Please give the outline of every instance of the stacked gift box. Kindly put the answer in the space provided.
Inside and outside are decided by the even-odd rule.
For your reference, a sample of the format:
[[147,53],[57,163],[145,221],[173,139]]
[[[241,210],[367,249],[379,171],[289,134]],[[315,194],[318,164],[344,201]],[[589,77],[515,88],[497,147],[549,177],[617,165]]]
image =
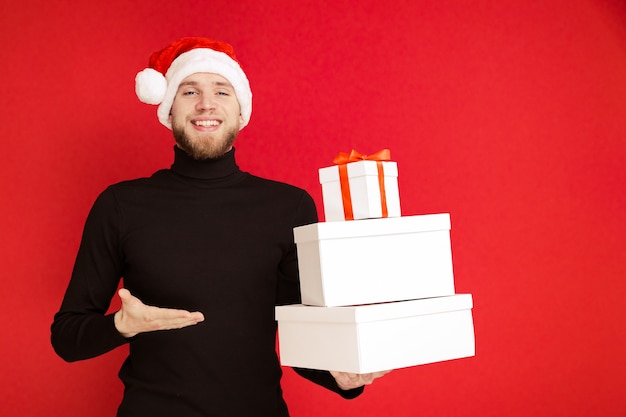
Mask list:
[[450,216],[446,213],[401,217],[397,163],[391,160],[388,149],[367,157],[358,153],[340,154],[334,161],[335,165],[319,169],[326,221],[296,228],[294,234],[298,254],[301,286],[302,304],[276,307],[281,364],[288,366],[359,373],[375,372],[473,356],[475,351],[471,294],[455,294],[450,235]]

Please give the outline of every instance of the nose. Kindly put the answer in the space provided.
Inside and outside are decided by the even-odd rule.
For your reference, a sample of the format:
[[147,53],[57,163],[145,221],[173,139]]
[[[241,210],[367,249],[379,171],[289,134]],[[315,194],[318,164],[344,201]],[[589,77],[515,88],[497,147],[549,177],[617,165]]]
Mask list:
[[214,109],[215,107],[215,102],[214,98],[210,95],[201,95],[197,103],[196,104],[196,108],[199,110],[207,110]]

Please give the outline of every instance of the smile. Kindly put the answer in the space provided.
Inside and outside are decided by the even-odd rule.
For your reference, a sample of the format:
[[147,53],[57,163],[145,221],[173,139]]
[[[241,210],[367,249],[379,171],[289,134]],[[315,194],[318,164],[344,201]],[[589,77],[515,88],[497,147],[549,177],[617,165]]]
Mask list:
[[219,121],[215,120],[199,120],[192,122],[197,126],[207,127],[212,126],[217,126],[221,123]]

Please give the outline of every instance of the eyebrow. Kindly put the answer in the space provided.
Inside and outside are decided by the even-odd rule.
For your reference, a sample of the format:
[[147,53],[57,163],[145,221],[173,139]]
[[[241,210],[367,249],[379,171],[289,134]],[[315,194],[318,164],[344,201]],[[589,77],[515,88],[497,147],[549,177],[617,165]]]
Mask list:
[[[217,87],[222,87],[229,88],[234,90],[234,87],[229,82],[221,81],[212,81],[210,84]],[[196,86],[200,84],[199,82],[195,81],[191,80],[193,81],[188,81],[182,82],[179,84],[179,88],[187,86]]]

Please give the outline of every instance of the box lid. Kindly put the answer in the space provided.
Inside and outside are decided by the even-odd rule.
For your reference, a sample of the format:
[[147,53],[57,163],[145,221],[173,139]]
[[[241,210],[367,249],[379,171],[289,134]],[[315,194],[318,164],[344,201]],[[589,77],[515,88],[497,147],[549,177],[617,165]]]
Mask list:
[[379,321],[446,312],[471,309],[473,305],[472,294],[457,294],[450,296],[429,298],[423,299],[366,305],[333,307],[306,306],[301,304],[281,306],[276,306],[276,320],[281,321],[316,322],[349,323],[358,323]]
[[[367,160],[362,160],[364,161],[351,162],[347,164],[348,176],[352,178],[369,175],[374,176],[378,175],[377,161]],[[321,184],[328,182],[339,181],[339,174],[338,165],[328,166],[330,167],[319,168],[319,180]],[[398,175],[397,162],[393,161],[383,161],[383,172],[386,177],[397,177]]]
[[294,236],[296,243],[300,243],[324,239],[349,238],[371,236],[410,233],[443,230],[449,230],[451,226],[449,213],[434,214],[357,220],[342,222],[321,222],[294,228]]

